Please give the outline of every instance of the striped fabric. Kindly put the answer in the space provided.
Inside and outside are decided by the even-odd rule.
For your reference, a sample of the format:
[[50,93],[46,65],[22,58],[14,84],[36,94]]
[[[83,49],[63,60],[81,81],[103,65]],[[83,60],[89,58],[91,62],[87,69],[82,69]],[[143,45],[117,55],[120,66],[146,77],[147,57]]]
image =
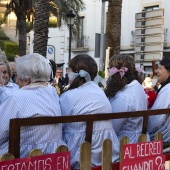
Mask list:
[[[60,96],[60,103],[62,115],[83,115],[99,113],[110,113],[111,111],[111,106],[102,89],[99,88],[97,84],[91,81],[90,81],[75,89],[67,91]],[[116,161],[118,159],[119,155],[119,142],[114,130],[113,129],[111,120],[106,121],[94,122],[93,128],[92,141],[92,149],[91,147],[92,155],[92,166],[96,166],[101,165],[101,159],[102,143],[104,139],[108,138],[112,140],[113,148],[113,150],[112,161]],[[68,147],[68,148],[71,152],[71,167],[76,170],[79,166],[80,152],[79,147],[80,149],[80,144],[84,142],[85,140],[86,123],[84,122],[80,122],[76,123],[69,123],[63,124],[63,139],[66,143]]]
[[7,85],[0,87],[0,106],[2,102],[10,95],[14,92],[19,89],[19,86],[17,84],[9,82]]
[[[166,142],[170,142],[170,117],[169,115],[161,114],[163,115],[150,116],[149,119],[148,127],[148,131],[150,135],[151,140],[155,139],[154,138],[155,133],[160,132],[162,132],[164,141]],[[152,110],[159,109],[163,109],[170,108],[170,83],[169,83],[163,87],[158,94],[158,95],[154,104],[151,109]]]
[[[60,116],[61,112],[59,104],[59,98],[56,92],[55,88],[50,85],[39,88],[25,90],[21,89],[17,91],[10,96],[4,101],[0,107],[0,113],[1,117],[0,122],[0,155],[8,152],[9,129],[9,120],[13,118],[24,118],[42,116]],[[36,149],[41,149],[44,154],[49,153],[54,153],[56,148],[62,144],[66,144],[62,140],[62,124],[53,125],[37,126],[22,127],[21,132],[21,138],[20,142],[21,146],[20,149],[21,153],[21,157],[27,157],[29,152],[33,149],[38,148]]]
[[[141,85],[140,85],[138,81],[134,80],[129,84],[122,90],[117,93],[115,97],[111,98],[110,101],[112,108],[112,112],[116,113],[117,112],[126,112],[135,111],[146,110],[147,108],[147,100],[146,95]],[[115,119],[112,120],[113,124],[113,126],[119,139],[125,136],[129,137],[130,141],[130,143],[136,143],[138,140],[139,135],[141,134],[143,122],[143,118],[141,117],[132,117],[134,118]],[[148,139],[149,141],[149,137],[148,135]]]

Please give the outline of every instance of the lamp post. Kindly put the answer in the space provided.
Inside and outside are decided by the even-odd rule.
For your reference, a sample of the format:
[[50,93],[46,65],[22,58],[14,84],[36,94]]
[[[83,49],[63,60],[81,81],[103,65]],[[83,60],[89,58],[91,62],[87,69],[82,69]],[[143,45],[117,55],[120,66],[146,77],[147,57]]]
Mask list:
[[74,23],[74,20],[75,16],[71,10],[70,9],[70,13],[67,14],[67,23],[69,27],[69,62],[71,58],[71,41],[72,35],[71,30]]

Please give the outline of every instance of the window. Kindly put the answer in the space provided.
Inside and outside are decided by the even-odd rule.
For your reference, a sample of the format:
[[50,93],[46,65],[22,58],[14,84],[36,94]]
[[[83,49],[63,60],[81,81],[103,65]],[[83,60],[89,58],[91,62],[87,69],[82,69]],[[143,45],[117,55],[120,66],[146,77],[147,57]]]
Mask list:
[[85,47],[84,46],[84,15],[83,17],[79,17],[79,26],[78,35],[77,48]]
[[153,70],[152,72],[152,66],[144,66],[144,69],[147,74],[152,74]]
[[146,11],[150,11],[159,9],[159,5],[154,5],[156,6],[152,6],[144,7],[145,12]]

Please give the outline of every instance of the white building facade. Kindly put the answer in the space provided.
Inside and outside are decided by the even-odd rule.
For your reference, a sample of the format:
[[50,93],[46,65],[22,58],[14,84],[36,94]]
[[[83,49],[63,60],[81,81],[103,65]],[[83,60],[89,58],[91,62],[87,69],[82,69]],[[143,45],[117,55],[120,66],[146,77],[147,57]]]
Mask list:
[[[163,27],[165,31],[164,32],[163,55],[167,57],[170,53],[170,35],[168,31],[170,30],[170,22],[168,18],[170,15],[170,9],[169,11],[170,4],[170,0],[122,0],[122,7],[121,40],[121,53],[128,53],[134,56],[134,37],[133,32],[135,29],[135,14],[141,12],[144,10],[153,10],[163,8],[164,10],[164,23]],[[99,56],[95,55],[95,50],[99,52],[99,46],[95,45],[98,43],[95,39],[95,34],[100,34],[101,30],[101,20],[102,0],[84,0],[86,4],[86,9],[79,14],[81,18],[81,22],[79,35],[79,39],[73,39],[72,42],[71,58],[79,54],[85,53],[93,57],[99,65]],[[67,26],[66,26],[64,22],[61,28],[49,28],[49,37],[47,51],[47,59],[54,59],[58,63],[64,63],[64,71],[67,66],[68,58],[69,32]],[[145,60],[143,64],[145,70],[149,73],[151,73],[151,62]],[[33,32],[31,32],[30,37],[30,52],[33,52]],[[105,12],[106,10],[105,19],[107,15],[107,10],[108,4],[106,1],[105,6]],[[106,19],[104,22],[106,23]],[[105,28],[106,31],[106,25]]]

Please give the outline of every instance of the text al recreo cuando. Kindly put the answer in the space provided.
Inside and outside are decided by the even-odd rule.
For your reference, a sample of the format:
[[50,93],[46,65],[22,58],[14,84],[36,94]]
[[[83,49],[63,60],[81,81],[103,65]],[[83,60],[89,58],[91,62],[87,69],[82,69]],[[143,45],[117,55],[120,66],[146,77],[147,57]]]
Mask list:
[[134,144],[128,145],[130,146],[125,147],[124,154],[124,160],[134,159],[138,159],[138,158],[154,156],[162,154],[162,143],[159,141],[155,141],[151,142],[139,143],[132,145]]

